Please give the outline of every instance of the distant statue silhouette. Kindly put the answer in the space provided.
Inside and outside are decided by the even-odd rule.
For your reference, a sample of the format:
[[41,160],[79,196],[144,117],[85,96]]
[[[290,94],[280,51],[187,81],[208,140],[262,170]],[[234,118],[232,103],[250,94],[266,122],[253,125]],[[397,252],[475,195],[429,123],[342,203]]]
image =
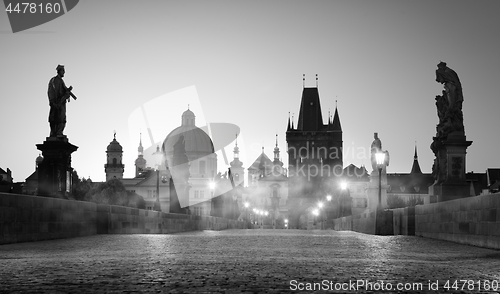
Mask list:
[[65,69],[63,65],[58,65],[56,69],[58,74],[50,80],[48,86],[48,94],[50,109],[49,116],[48,120],[50,125],[50,137],[60,137],[64,136],[63,133],[66,123],[66,101],[70,101],[70,96],[76,100],[77,98],[70,92],[73,88],[71,85],[68,89],[65,84],[62,78],[64,77],[65,73]]

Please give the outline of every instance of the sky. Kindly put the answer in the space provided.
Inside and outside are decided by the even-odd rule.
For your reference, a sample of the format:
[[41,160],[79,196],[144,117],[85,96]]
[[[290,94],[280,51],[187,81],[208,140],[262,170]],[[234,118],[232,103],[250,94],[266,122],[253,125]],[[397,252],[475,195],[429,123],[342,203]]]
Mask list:
[[[106,147],[113,139],[114,132],[124,151],[125,177],[133,177],[140,132],[145,149],[150,148],[181,123],[181,113],[189,106],[197,117],[196,124],[200,127],[209,123],[226,123],[240,127],[238,145],[245,151],[241,159],[246,168],[264,151],[271,159],[277,133],[282,159],[287,164],[285,133],[290,112],[297,121],[303,84],[301,75],[306,74],[305,87],[315,87],[315,73],[319,78],[319,92],[324,121],[337,105],[343,130],[344,164],[366,165],[371,172],[368,154],[374,131],[378,132],[383,148],[390,152],[389,173],[408,173],[411,169],[415,144],[418,148],[419,161],[423,172],[431,172],[434,155],[429,148],[438,122],[434,97],[441,94],[442,85],[434,81],[438,62],[444,61],[457,73],[462,83],[464,98],[463,111],[466,137],[473,142],[467,151],[466,171],[483,172],[490,167],[500,167],[498,127],[500,123],[500,98],[496,88],[500,81],[499,1],[167,1],[83,0],[67,14],[39,26],[13,34],[6,13],[0,10],[0,111],[0,168],[11,168],[14,181],[23,181],[35,170],[35,160],[39,153],[36,147],[49,136],[47,85],[58,64],[66,65],[65,82],[79,98],[67,105],[67,122],[65,133],[71,143],[79,147],[72,157],[72,165],[79,175],[97,181],[105,180]],[[154,139],[134,120],[139,109],[155,109],[147,115]],[[234,142],[228,142],[226,152],[231,161]],[[219,164],[222,173],[226,168]]]

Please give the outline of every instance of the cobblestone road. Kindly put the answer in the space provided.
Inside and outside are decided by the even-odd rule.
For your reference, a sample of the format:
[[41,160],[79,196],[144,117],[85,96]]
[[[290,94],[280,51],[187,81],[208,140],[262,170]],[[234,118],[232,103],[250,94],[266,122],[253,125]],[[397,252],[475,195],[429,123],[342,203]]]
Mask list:
[[[410,236],[374,236],[351,232],[276,230],[230,230],[196,232],[168,235],[100,235],[70,239],[6,245],[0,246],[0,292],[67,293],[119,293],[123,292],[190,293],[258,293],[313,292],[307,290],[316,285],[316,290],[331,290],[338,293],[406,293],[410,290],[397,290],[398,283],[415,283],[414,287],[422,283],[422,289],[414,292],[427,293],[498,293],[500,272],[500,251],[491,250]],[[457,280],[469,280],[463,290],[446,291],[443,287],[447,281],[453,282]],[[429,282],[439,281],[439,290],[429,289]],[[353,289],[358,280],[363,280],[366,286]],[[485,291],[483,280],[490,281],[490,291]],[[463,282],[458,281],[455,286],[462,288]],[[388,292],[389,284],[393,289]],[[367,288],[367,282],[373,283]]]

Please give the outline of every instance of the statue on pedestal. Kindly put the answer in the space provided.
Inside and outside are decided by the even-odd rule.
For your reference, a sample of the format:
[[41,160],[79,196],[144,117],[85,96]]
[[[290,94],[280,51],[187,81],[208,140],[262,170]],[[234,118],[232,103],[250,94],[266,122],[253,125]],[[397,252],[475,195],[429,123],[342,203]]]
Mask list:
[[436,127],[436,134],[430,147],[435,156],[434,162],[432,168],[432,174],[435,180],[434,184],[429,187],[429,194],[432,196],[431,201],[445,201],[470,196],[470,185],[466,180],[466,150],[473,142],[466,140],[463,118],[462,105],[464,101],[461,82],[456,72],[448,67],[445,62],[441,62],[437,65],[436,76],[436,82],[443,84],[444,88],[441,95],[436,96],[435,98],[439,122]]
[[48,120],[50,125],[50,137],[64,137],[63,132],[66,122],[66,102],[70,102],[70,96],[77,100],[76,96],[71,93],[73,88],[71,85],[68,89],[65,84],[62,78],[63,78],[65,74],[65,70],[64,65],[59,65],[56,67],[57,75],[50,80],[48,86],[48,94],[50,109],[49,116]]

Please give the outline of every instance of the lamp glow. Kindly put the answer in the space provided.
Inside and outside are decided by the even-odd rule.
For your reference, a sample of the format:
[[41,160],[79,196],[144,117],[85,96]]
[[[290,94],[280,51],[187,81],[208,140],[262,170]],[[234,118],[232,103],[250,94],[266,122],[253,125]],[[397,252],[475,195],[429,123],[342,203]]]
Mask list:
[[212,190],[214,190],[216,185],[215,182],[211,181],[209,184],[209,188]]
[[346,190],[347,188],[347,182],[343,181],[342,183],[341,181],[341,188],[342,190]]
[[380,165],[384,164],[385,158],[385,153],[383,152],[379,152],[375,154],[376,158],[376,161],[378,165]]

